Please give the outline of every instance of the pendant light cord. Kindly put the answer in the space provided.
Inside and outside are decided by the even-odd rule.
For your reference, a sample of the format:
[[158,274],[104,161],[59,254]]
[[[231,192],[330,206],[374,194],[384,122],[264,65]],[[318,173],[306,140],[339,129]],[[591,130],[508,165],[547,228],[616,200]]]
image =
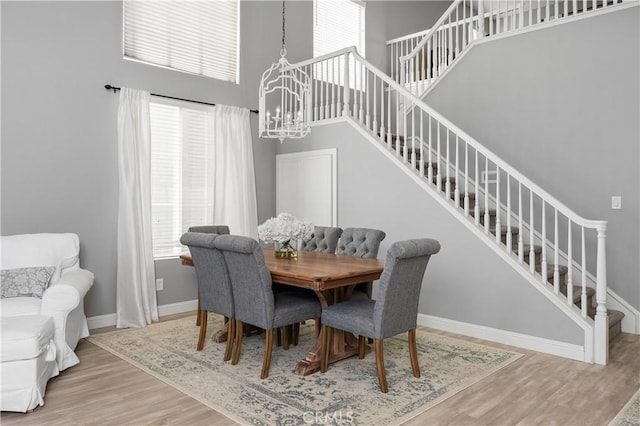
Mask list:
[[282,3],[282,47],[281,52],[282,56],[286,56],[285,37],[285,0],[283,0]]

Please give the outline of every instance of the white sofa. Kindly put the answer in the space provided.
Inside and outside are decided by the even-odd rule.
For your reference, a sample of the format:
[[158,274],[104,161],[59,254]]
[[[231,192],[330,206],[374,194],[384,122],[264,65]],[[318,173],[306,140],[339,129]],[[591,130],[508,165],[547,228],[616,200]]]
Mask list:
[[[40,297],[7,297],[3,282],[3,297],[0,301],[0,320],[2,324],[2,344],[0,370],[2,377],[0,396],[3,411],[26,411],[43,404],[44,388],[47,380],[65,369],[77,364],[79,360],[74,351],[79,339],[89,335],[86,317],[84,311],[84,297],[93,284],[94,274],[79,267],[79,237],[71,233],[47,234],[42,233],[7,236],[0,237],[0,268],[4,271],[32,267],[52,267],[47,270],[52,274],[48,286]],[[37,383],[28,383],[27,376],[34,376]],[[33,359],[19,359],[22,353],[28,358],[33,354]],[[55,359],[55,364],[46,363]],[[25,369],[23,373],[15,370]]]

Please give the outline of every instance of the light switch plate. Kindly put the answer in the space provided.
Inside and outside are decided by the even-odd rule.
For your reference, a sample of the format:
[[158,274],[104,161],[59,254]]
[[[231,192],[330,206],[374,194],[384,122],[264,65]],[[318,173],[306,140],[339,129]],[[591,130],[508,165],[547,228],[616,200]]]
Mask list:
[[611,199],[611,208],[614,209],[621,209],[622,207],[621,200],[621,196],[612,196]]

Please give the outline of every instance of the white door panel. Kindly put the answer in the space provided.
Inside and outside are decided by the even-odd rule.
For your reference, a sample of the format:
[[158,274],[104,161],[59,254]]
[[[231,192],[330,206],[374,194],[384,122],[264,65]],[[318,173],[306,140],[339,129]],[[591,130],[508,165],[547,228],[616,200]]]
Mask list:
[[277,213],[287,212],[302,220],[309,221],[315,225],[326,226],[335,226],[337,220],[336,189],[336,149],[330,149],[289,154],[276,155],[276,188],[277,196],[276,205]]

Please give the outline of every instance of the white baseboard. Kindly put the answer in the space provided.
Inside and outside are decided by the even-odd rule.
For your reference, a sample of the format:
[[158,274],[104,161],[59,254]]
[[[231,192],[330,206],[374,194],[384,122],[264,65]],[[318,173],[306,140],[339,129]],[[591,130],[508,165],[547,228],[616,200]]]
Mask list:
[[[197,300],[192,300],[181,302],[158,306],[158,314],[160,317],[170,315],[193,311],[197,309]],[[90,330],[103,327],[114,326],[116,323],[116,315],[115,313],[109,314],[91,317],[87,318],[88,326]]]
[[580,361],[585,361],[585,351],[583,346],[576,345],[512,332],[438,317],[422,314],[418,314],[418,325],[429,327],[440,330],[508,345],[554,355]]

